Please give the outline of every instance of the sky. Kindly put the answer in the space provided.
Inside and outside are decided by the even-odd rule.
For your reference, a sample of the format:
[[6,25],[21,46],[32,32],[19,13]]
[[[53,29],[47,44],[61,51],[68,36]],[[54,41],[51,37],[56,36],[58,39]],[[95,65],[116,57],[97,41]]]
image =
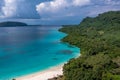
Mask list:
[[120,10],[120,0],[0,0],[0,22],[5,21],[16,21],[25,22],[29,24],[42,24],[47,25],[52,24],[50,25],[65,24],[79,24],[82,19],[88,16],[93,17],[94,17],[101,13],[109,11],[115,11]]

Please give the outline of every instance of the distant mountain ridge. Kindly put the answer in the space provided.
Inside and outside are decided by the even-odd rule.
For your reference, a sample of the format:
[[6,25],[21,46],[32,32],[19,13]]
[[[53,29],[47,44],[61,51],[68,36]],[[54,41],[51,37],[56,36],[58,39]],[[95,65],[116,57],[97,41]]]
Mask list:
[[27,24],[22,22],[16,22],[12,21],[9,21],[5,22],[0,22],[0,27],[8,27],[21,26],[27,26]]

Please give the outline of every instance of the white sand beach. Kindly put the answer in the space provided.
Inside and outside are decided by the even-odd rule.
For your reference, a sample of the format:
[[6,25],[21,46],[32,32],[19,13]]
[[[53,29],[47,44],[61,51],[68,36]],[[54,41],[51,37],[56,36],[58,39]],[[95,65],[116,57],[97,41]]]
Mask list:
[[59,66],[52,67],[46,70],[35,73],[28,75],[16,78],[16,80],[48,80],[50,78],[56,77],[56,76],[64,74],[63,73],[62,68],[63,70],[63,65],[57,65]]

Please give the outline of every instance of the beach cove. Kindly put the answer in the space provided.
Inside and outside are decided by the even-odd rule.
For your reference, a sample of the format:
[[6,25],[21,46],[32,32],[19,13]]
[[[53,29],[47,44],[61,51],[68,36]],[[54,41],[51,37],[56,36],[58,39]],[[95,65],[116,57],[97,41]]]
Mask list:
[[[50,78],[54,77],[58,75],[62,75],[62,68],[63,64],[70,60],[72,58],[73,58],[77,57],[80,53],[80,49],[74,46],[68,45],[70,44],[63,43],[59,40],[61,39],[65,36],[67,35],[63,33],[58,31],[58,30],[60,27],[53,26],[55,27],[48,26],[36,27],[31,27],[27,26],[29,27],[13,27],[9,28],[9,27],[0,28],[1,31],[4,31],[0,36],[0,45],[1,43],[0,50],[0,64],[3,66],[0,66],[0,80],[11,80],[14,78],[16,78],[18,80],[38,80],[38,79],[42,80],[46,80],[46,78]],[[10,33],[4,33],[5,31],[9,32]]]
[[59,75],[63,75],[63,70],[62,72],[63,68],[63,64],[53,67],[47,69],[42,71],[31,74],[24,76],[22,76],[15,79],[17,80],[47,80],[51,78],[56,77]]

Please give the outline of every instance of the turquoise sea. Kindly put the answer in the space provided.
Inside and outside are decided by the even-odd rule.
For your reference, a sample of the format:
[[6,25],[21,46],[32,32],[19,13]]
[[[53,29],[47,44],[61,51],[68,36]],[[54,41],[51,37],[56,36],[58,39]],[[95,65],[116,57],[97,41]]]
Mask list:
[[60,42],[60,39],[67,35],[63,33],[58,31],[58,29],[61,27],[53,26],[39,26],[41,27],[36,26],[32,27],[28,26],[24,27],[0,27],[0,80],[11,80],[11,78],[17,77],[29,74],[43,70],[48,68],[54,66],[61,64],[68,61],[70,59],[75,57],[79,55],[80,51],[80,49],[74,46],[72,46],[66,43]]

